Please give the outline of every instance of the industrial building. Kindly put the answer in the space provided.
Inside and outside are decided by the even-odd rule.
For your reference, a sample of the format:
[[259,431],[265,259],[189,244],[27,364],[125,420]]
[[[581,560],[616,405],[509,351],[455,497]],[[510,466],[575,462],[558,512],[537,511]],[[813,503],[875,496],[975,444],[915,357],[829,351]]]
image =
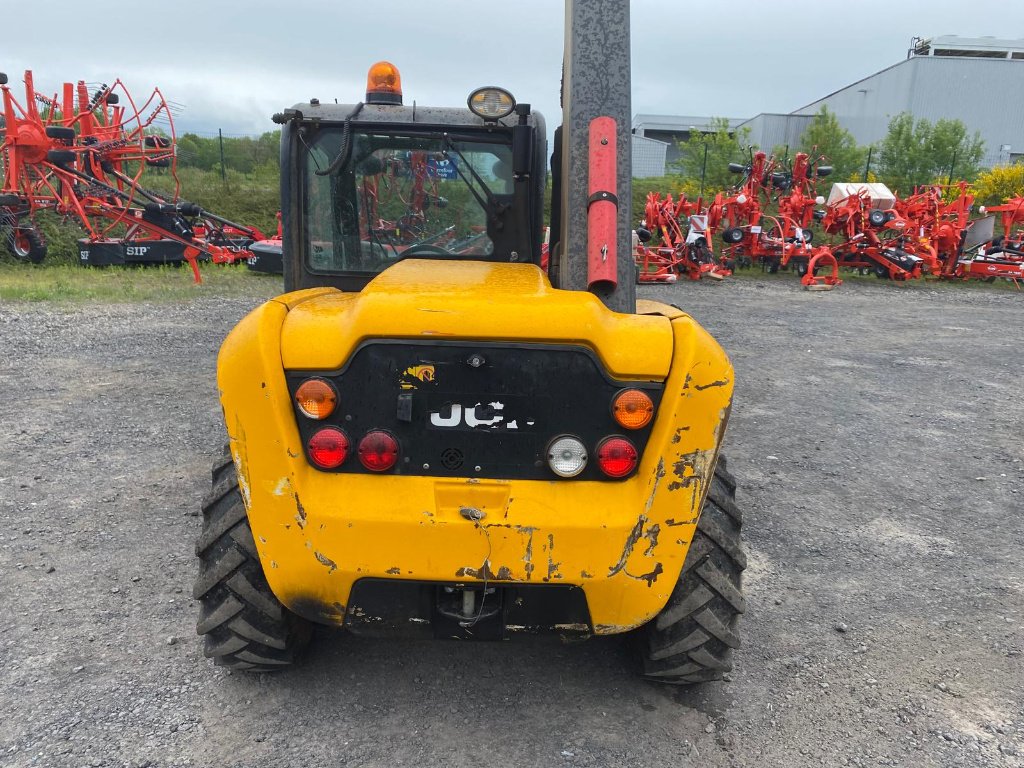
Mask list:
[[[731,130],[749,129],[748,142],[763,148],[796,145],[815,114],[826,106],[862,146],[884,139],[891,119],[904,111],[933,122],[943,118],[961,120],[971,133],[978,131],[985,142],[984,166],[1024,161],[1024,70],[1024,39],[971,38],[944,36],[928,39],[915,38],[904,60],[788,113],[763,113],[745,120],[730,120]],[[648,163],[635,165],[634,176],[662,175],[678,155],[675,142],[687,139],[693,130],[706,130],[712,119],[707,117],[638,115],[633,120],[634,135],[666,142],[666,165],[659,171]]]

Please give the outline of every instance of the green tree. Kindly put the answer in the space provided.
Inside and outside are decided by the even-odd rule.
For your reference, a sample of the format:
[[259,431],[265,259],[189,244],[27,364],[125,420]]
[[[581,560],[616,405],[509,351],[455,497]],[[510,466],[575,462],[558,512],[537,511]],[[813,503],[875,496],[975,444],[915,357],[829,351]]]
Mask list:
[[915,120],[910,113],[904,112],[891,119],[886,137],[881,141],[878,168],[879,177],[895,191],[908,195],[914,186],[948,180],[951,175],[954,181],[961,179],[973,179],[980,169],[980,162],[984,152],[984,143],[979,134],[969,135],[966,127],[961,121],[941,119],[933,125],[926,119]]
[[728,162],[739,162],[746,163],[749,159],[745,146],[750,133],[748,128],[731,134],[727,118],[712,118],[710,132],[692,134],[688,140],[678,143],[681,157],[672,165],[684,178],[694,181],[699,185],[706,158],[706,171],[704,185],[705,194],[726,189],[736,184],[737,176],[728,172]]
[[864,171],[868,148],[857,145],[851,133],[842,127],[834,113],[830,112],[826,106],[822,106],[802,135],[800,141],[800,148],[813,158],[824,155],[826,163],[834,168],[834,178],[839,179],[846,179]]
[[934,175],[948,180],[951,175],[953,181],[975,179],[981,169],[980,165],[985,146],[979,132],[975,132],[973,136],[969,135],[967,127],[959,120],[940,119],[934,124],[926,146],[926,151],[933,162]]

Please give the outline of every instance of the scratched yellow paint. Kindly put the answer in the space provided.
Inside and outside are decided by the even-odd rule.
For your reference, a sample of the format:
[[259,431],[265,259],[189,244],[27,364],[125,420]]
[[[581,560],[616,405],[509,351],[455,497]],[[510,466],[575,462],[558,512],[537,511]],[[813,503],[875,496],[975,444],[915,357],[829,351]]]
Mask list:
[[[722,349],[699,325],[678,309],[643,301],[640,315],[613,314],[588,293],[553,290],[542,272],[531,265],[409,260],[389,269],[357,295],[322,288],[278,298],[256,309],[233,330],[220,350],[218,381],[232,450],[260,557],[272,590],[285,605],[313,619],[341,623],[353,582],[364,577],[473,582],[481,577],[518,582],[576,584],[584,589],[596,633],[624,632],[653,618],[667,601],[681,569],[716,457],[731,399],[733,371]],[[586,344],[618,378],[665,378],[665,392],[637,475],[623,482],[501,480],[326,474],[310,468],[305,461],[284,377],[284,368],[337,370],[360,341],[372,338],[424,338]],[[467,520],[459,511],[464,506],[484,511],[483,520]]]

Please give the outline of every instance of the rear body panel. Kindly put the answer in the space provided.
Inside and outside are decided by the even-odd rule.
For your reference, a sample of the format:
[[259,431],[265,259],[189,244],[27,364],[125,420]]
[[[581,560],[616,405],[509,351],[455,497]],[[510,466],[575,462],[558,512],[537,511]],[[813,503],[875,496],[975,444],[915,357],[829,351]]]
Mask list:
[[[642,301],[639,316],[610,313],[592,294],[554,290],[534,265],[408,260],[386,270],[357,295],[322,287],[283,296],[256,309],[235,328],[221,348],[218,380],[232,454],[259,553],[271,590],[293,612],[323,623],[343,625],[354,583],[362,579],[393,579],[453,585],[558,585],[579,587],[584,593],[593,633],[620,633],[649,621],[664,607],[680,572],[712,472],[731,403],[733,371],[722,349],[691,318],[674,308]],[[645,383],[660,388],[661,398],[637,471],[625,480],[487,477],[469,462],[463,475],[326,473],[309,466],[288,388],[291,372],[341,371],[360,346],[382,340],[390,344],[435,342],[489,344],[507,356],[531,345],[587,350],[613,384]],[[549,386],[572,391],[574,381],[556,378]]]

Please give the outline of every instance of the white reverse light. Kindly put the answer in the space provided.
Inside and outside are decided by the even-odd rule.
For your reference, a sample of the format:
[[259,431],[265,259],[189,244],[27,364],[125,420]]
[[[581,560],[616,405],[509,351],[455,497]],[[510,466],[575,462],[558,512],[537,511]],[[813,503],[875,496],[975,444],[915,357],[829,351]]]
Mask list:
[[577,437],[563,436],[553,440],[547,450],[547,457],[548,465],[555,474],[567,478],[576,476],[585,468],[588,458],[585,445]]

